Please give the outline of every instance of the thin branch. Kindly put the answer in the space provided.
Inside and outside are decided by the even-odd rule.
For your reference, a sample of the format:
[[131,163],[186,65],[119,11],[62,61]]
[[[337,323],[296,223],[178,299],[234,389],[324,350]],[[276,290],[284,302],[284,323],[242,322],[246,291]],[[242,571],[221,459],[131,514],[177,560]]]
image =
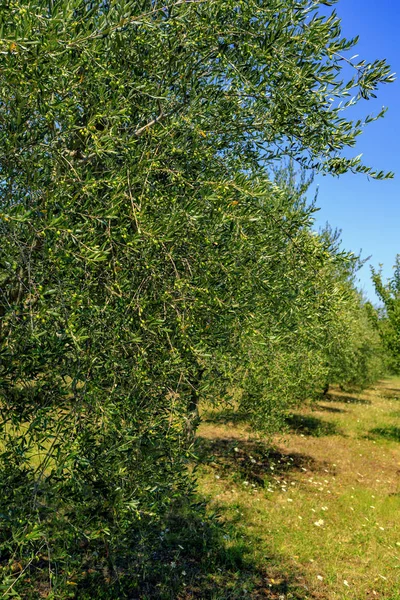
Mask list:
[[165,117],[167,115],[165,115],[162,110],[161,113],[155,118],[142,127],[136,130],[133,134],[134,136],[139,137],[144,133],[151,127]]

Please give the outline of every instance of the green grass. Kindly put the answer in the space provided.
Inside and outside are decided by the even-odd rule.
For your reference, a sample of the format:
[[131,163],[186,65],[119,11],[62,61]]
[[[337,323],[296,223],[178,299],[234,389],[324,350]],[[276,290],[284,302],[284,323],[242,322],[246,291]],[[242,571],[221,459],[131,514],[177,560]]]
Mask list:
[[253,574],[243,581],[238,567],[235,577],[221,568],[220,582],[214,576],[214,592],[203,596],[209,598],[305,598],[360,600],[372,598],[392,600],[400,600],[400,437],[399,432],[400,380],[390,379],[361,394],[350,394],[334,389],[324,401],[296,413],[288,420],[288,431],[284,438],[275,437],[273,450],[267,441],[252,434],[245,421],[232,415],[221,421],[214,419],[201,425],[199,432],[199,451],[202,462],[198,474],[199,491],[209,500],[211,507],[219,513],[227,528],[225,551],[236,552],[244,563],[243,570]]
[[[198,489],[198,498],[182,498],[173,506],[160,531],[156,528],[137,542],[134,551],[137,561],[136,571],[126,574],[128,593],[100,578],[97,589],[84,581],[77,592],[71,590],[71,598],[132,598],[144,600],[340,600],[400,600],[400,379],[388,379],[362,394],[346,393],[334,388],[326,398],[288,416],[286,435],[268,439],[252,433],[244,415],[231,410],[203,412],[203,421],[198,431],[196,448]],[[33,594],[22,596],[28,598],[47,597],[49,590],[32,581]],[[39,465],[44,457],[37,456],[31,459]],[[20,567],[16,562],[16,577]]]

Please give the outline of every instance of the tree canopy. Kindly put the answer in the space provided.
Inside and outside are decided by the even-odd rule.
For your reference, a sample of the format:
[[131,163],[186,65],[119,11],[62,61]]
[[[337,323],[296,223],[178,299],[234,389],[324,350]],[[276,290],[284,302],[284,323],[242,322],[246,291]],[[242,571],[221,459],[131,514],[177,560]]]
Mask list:
[[393,269],[394,271],[393,276],[386,282],[383,281],[382,272],[372,268],[372,277],[376,292],[383,305],[379,316],[375,315],[374,321],[377,327],[390,359],[390,365],[393,371],[397,373],[400,371],[400,255],[397,255]]

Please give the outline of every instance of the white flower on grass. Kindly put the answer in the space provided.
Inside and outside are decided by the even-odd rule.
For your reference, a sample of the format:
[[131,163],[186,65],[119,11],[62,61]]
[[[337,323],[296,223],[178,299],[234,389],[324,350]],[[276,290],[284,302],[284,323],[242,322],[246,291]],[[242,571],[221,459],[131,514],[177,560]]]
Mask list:
[[322,519],[317,520],[319,521],[314,522],[314,525],[318,527],[320,527],[324,525],[324,520]]
[[323,577],[321,575],[317,575],[317,579],[321,581],[323,581]]

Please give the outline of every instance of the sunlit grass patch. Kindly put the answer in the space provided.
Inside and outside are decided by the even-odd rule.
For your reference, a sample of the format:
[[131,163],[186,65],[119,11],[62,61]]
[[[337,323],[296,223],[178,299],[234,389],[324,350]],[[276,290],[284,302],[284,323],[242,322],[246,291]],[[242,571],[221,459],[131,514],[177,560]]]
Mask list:
[[[400,484],[398,474],[400,467],[400,444],[398,444],[396,418],[393,414],[400,382],[392,379],[362,394],[349,395],[335,388],[330,398],[311,408],[298,411],[295,422],[303,426],[291,427],[284,437],[275,437],[273,449],[267,439],[253,439],[242,422],[202,424],[200,434],[214,458],[211,462],[204,461],[199,470],[199,487],[236,535],[244,540],[243,550],[246,560],[275,573],[273,579],[286,581],[283,598],[309,598],[358,600],[373,598],[400,600]],[[269,589],[264,596],[249,592],[251,598],[276,598]],[[316,435],[320,423],[331,424],[324,431]],[[214,598],[225,598],[216,591]]]

